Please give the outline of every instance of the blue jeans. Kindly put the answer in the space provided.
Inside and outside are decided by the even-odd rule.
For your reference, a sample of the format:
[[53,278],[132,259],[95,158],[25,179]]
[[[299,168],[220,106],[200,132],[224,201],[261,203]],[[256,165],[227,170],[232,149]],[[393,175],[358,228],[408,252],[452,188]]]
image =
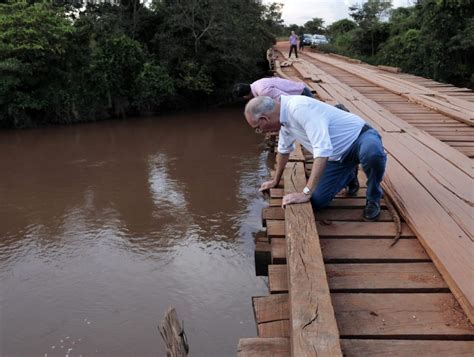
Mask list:
[[312,93],[310,89],[309,88],[305,86],[302,93],[301,94],[301,95],[309,97],[314,98]]
[[315,209],[319,209],[328,206],[331,201],[350,181],[354,179],[357,172],[357,167],[360,162],[367,177],[367,200],[379,202],[382,195],[382,190],[380,186],[384,173],[387,158],[382,145],[381,137],[375,129],[371,128],[361,134],[351,146],[343,155],[339,161],[328,161],[324,172],[316,189],[313,193],[311,199],[312,204]]

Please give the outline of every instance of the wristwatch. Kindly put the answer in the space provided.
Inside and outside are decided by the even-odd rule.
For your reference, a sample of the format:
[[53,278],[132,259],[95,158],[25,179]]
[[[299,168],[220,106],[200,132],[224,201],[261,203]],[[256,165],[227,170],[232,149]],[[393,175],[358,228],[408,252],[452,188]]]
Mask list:
[[311,190],[306,186],[305,188],[304,186],[303,192],[305,195],[309,195],[311,194]]

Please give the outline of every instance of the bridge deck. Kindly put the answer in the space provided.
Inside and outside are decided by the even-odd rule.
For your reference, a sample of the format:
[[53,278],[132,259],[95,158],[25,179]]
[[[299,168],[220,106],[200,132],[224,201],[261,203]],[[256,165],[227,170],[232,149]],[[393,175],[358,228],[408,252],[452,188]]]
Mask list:
[[[295,214],[279,208],[281,197],[288,189],[287,181],[296,190],[295,182],[305,183],[306,177],[301,171],[298,179],[286,172],[282,188],[271,190],[270,206],[261,212],[267,236],[258,238],[256,253],[268,255],[269,296],[253,298],[259,338],[240,340],[239,356],[281,356],[334,355],[359,356],[372,355],[470,355],[474,349],[473,307],[473,287],[472,160],[474,143],[470,118],[474,112],[469,109],[474,99],[472,92],[401,73],[388,75],[413,84],[410,98],[394,92],[393,85],[381,83],[380,76],[370,82],[364,73],[385,72],[372,66],[350,63],[317,54],[310,54],[287,67],[278,69],[280,75],[297,80],[304,80],[322,100],[332,103],[341,102],[352,111],[365,118],[381,132],[390,159],[383,188],[389,201],[384,206],[379,222],[363,222],[362,211],[365,201],[365,188],[361,189],[356,197],[347,197],[343,191],[327,209],[315,212],[311,219],[303,210],[297,214],[315,222],[315,234],[304,221],[295,221]],[[455,98],[445,111],[438,102],[430,108],[424,98],[420,103],[418,96],[427,94],[419,86],[424,86],[446,103]],[[311,158],[300,154],[291,164],[296,175],[295,165],[304,163],[306,176],[311,168]],[[401,218],[401,226],[397,225],[388,209],[394,206]],[[317,240],[316,248],[310,247],[311,254],[304,255],[305,245]],[[401,239],[392,246],[394,236],[400,229]],[[322,263],[313,258],[321,253]],[[365,182],[362,171],[359,180]],[[300,257],[292,257],[297,251]]]

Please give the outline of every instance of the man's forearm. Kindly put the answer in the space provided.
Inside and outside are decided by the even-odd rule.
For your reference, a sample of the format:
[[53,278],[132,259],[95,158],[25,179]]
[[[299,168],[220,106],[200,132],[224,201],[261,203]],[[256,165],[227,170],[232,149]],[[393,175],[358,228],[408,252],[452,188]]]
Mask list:
[[319,182],[324,172],[328,159],[327,157],[316,157],[318,158],[314,158],[313,164],[310,176],[307,182],[307,186],[313,193],[316,189],[317,185]]
[[282,176],[285,167],[287,163],[289,158],[289,154],[285,154],[277,153],[276,162],[277,163],[276,168],[275,177],[273,178],[276,183],[277,184],[278,184]]

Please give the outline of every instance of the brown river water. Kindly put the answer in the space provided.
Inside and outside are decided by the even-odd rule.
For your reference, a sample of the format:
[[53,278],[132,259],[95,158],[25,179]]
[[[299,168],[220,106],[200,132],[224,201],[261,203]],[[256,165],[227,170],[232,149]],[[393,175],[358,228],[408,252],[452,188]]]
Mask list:
[[175,306],[179,317],[184,323],[190,346],[190,356],[235,356],[239,337],[256,336],[256,330],[250,296],[267,294],[267,280],[255,276],[253,234],[261,228],[260,211],[265,204],[257,189],[267,171],[262,138],[247,127],[241,108],[226,108],[207,112],[18,131],[0,131],[0,356],[165,356],[165,348],[157,327],[168,306]]

